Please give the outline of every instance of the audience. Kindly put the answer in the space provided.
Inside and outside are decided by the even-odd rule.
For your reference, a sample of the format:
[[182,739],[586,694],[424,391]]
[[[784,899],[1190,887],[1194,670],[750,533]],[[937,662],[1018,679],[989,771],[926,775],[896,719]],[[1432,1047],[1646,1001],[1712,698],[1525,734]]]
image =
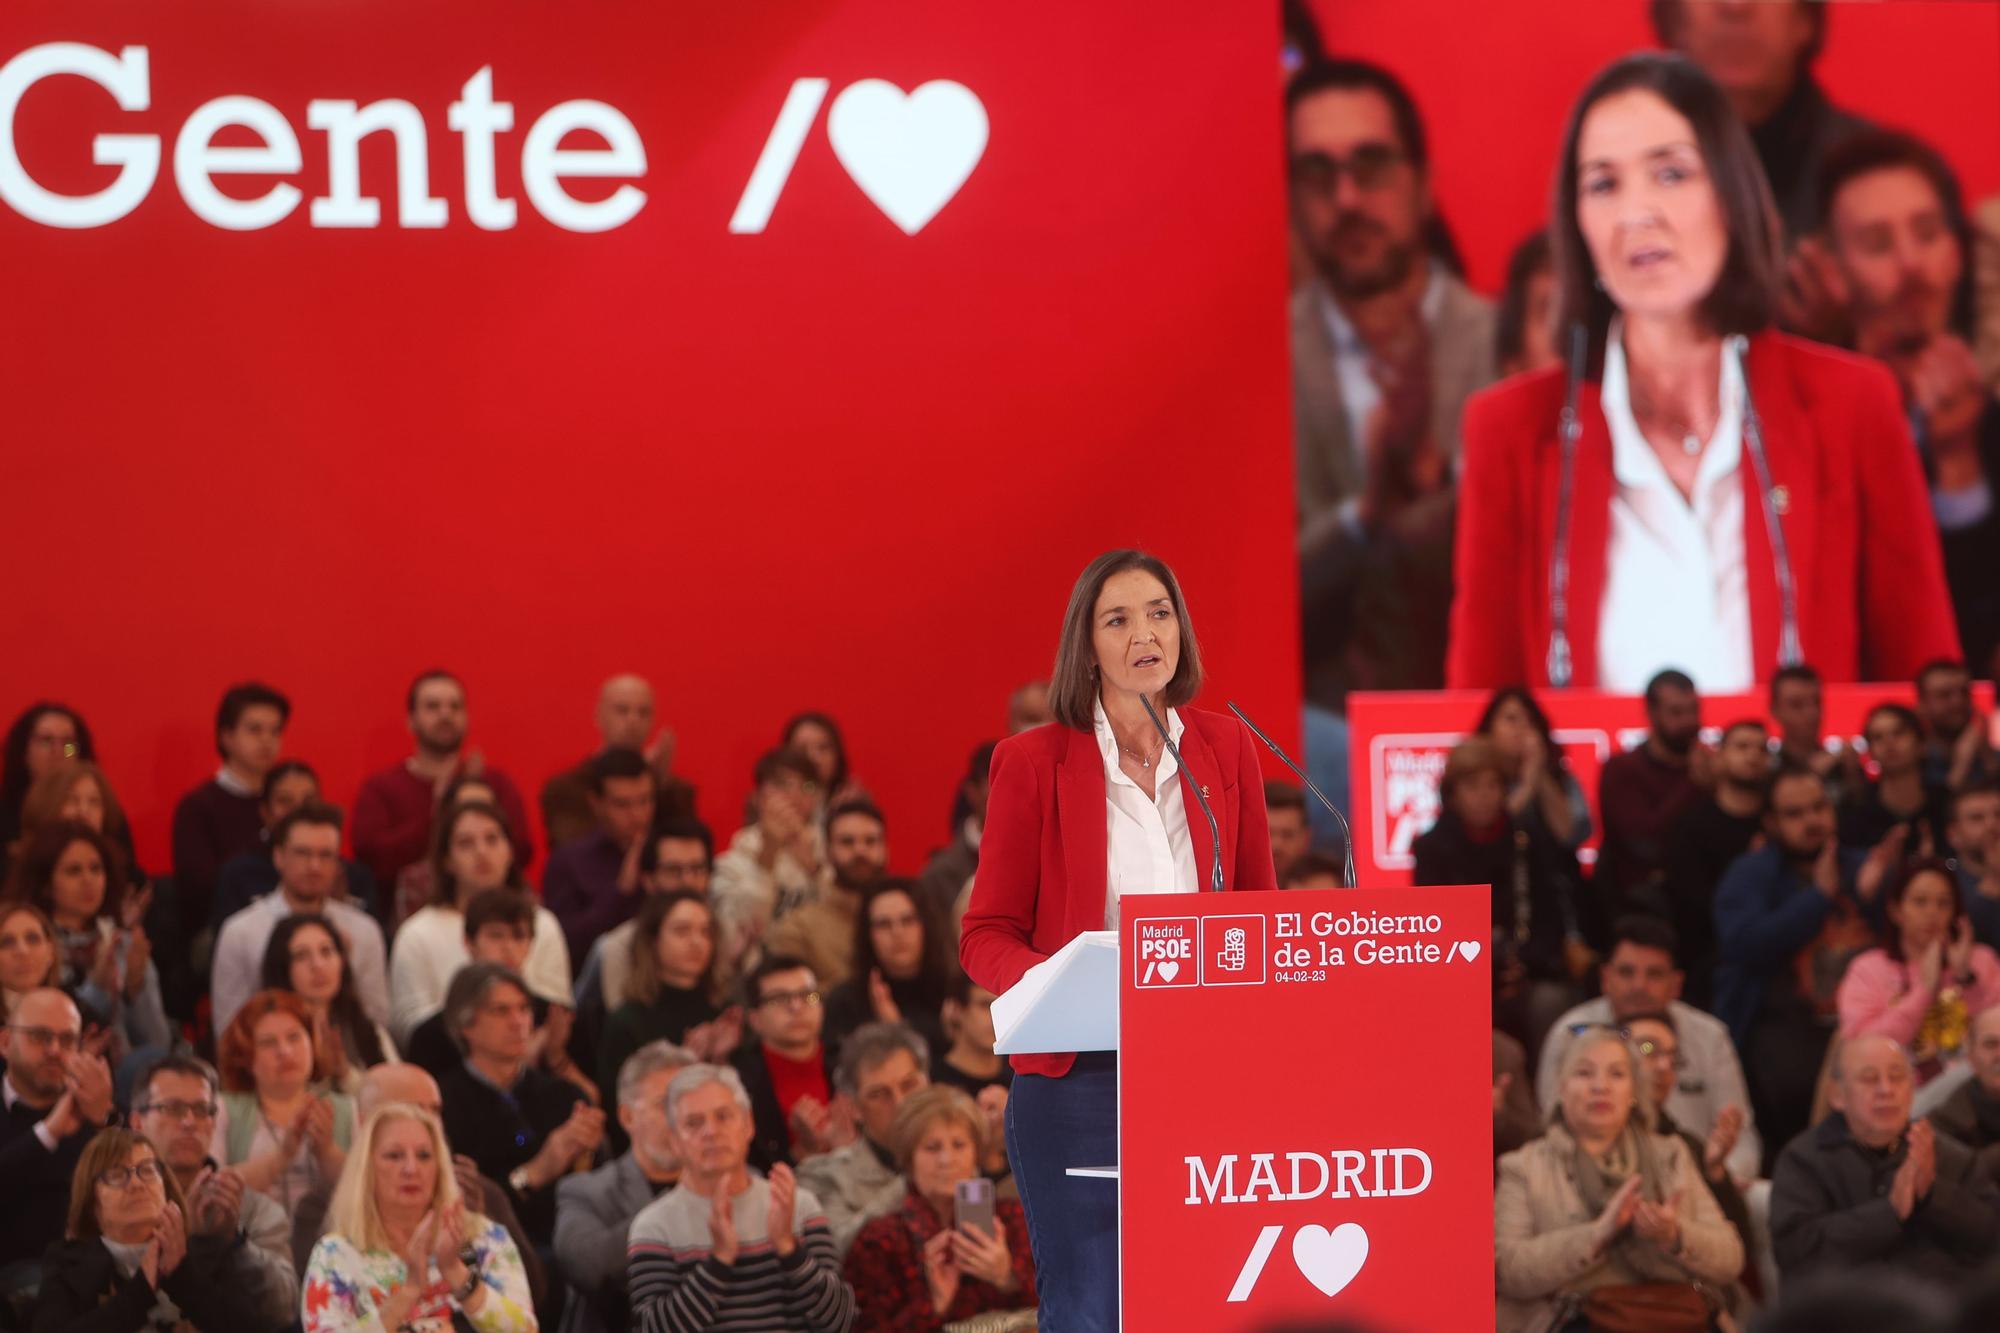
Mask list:
[[[257,806],[262,829],[258,846],[229,860],[219,872],[216,891],[210,905],[207,925],[217,931],[227,918],[278,887],[280,876],[273,857],[272,834],[278,822],[294,809],[322,800],[318,774],[307,764],[296,759],[279,761],[266,775]],[[362,863],[343,857],[333,896],[363,907],[388,929],[388,897]]]
[[532,861],[525,810],[518,788],[505,774],[485,764],[481,752],[465,753],[468,714],[464,684],[450,672],[434,669],[417,676],[408,690],[405,709],[416,752],[400,763],[369,776],[360,786],[354,805],[353,845],[356,857],[368,865],[379,886],[395,886],[404,868],[423,861],[432,844],[432,823],[447,788],[460,774],[475,774],[491,789],[496,803],[505,812],[517,862],[525,868]]
[[1025,1214],[1017,1199],[995,1199],[991,1226],[956,1219],[957,1188],[977,1178],[987,1153],[988,1123],[969,1097],[955,1088],[935,1087],[912,1093],[896,1112],[889,1135],[903,1193],[894,1210],[865,1223],[846,1256],[845,1271],[856,1296],[862,1328],[937,1330],[986,1312],[1033,1309],[1037,1303],[1034,1268]]
[[600,1088],[613,1088],[626,1061],[645,1044],[662,1041],[687,1046],[697,1061],[725,1061],[734,1050],[741,1033],[741,1011],[733,1009],[725,1016],[716,1004],[714,984],[715,942],[713,916],[705,898],[686,890],[648,896],[630,941],[628,1001],[608,1017],[598,1068]]
[[1495,1029],[1493,1033],[1493,1121],[1496,1168],[1499,1157],[1523,1145],[1540,1134],[1543,1118],[1536,1104],[1527,1066],[1525,1048],[1515,1039]]
[[302,999],[288,991],[263,991],[249,997],[217,1039],[218,1064],[223,1092],[210,1143],[210,1154],[222,1165],[234,1168],[249,1189],[271,1196],[290,1213],[296,1201],[339,1175],[356,1128],[354,1099],[330,1086],[326,1057],[315,1039],[311,1013]]
[[142,1333],[161,1328],[219,1333],[281,1328],[285,1321],[269,1319],[261,1274],[231,1236],[214,1230],[214,1207],[190,1203],[179,1181],[144,1135],[116,1127],[101,1130],[81,1153],[72,1182],[65,1239],[47,1250],[32,1325],[33,1333]]
[[1273,861],[1278,880],[1282,884],[1290,867],[1311,849],[1312,835],[1303,789],[1292,783],[1270,778],[1265,784],[1265,799]]
[[1917,710],[1923,726],[1925,783],[1955,792],[1975,783],[1990,783],[2000,778],[2000,754],[1991,743],[1988,718],[1975,712],[1970,672],[1962,662],[1940,660],[1927,664],[1916,676]]
[[732,1063],[751,1100],[755,1128],[748,1159],[754,1168],[768,1172],[776,1163],[797,1161],[853,1141],[853,1107],[834,1104],[831,1054],[822,1039],[825,1018],[822,994],[812,970],[799,960],[782,955],[766,955],[744,981],[746,1020],[757,1040],[740,1047]]
[[1571,1045],[1559,1069],[1559,1101],[1542,1136],[1500,1159],[1494,1206],[1498,1295],[1497,1326],[1501,1333],[1554,1327],[1568,1309],[1599,1326],[1617,1314],[1621,1286],[1652,1285],[1654,1320],[1672,1315],[1674,1328],[1709,1327],[1716,1311],[1707,1289],[1731,1281],[1744,1265],[1743,1245],[1702,1182],[1696,1158],[1680,1137],[1659,1135],[1636,1051],[1614,1030],[1589,1030]]
[[27,993],[41,988],[61,988],[61,970],[56,941],[55,927],[43,910],[29,903],[0,900],[0,1024],[4,1024]]
[[826,995],[824,1038],[838,1055],[847,1036],[869,1021],[902,1024],[922,1035],[930,1049],[944,1050],[943,1011],[954,966],[947,955],[944,935],[911,880],[882,878],[865,889],[851,931],[854,974]]
[[278,888],[227,919],[216,937],[210,982],[213,1022],[218,1031],[227,1025],[258,984],[266,947],[277,924],[290,914],[324,915],[343,935],[353,970],[352,983],[365,1013],[373,1022],[386,1024],[390,1013],[382,927],[366,912],[332,896],[339,872],[342,816],[338,808],[322,803],[308,803],[285,816],[273,832],[273,856],[281,877]]
[[1823,685],[1817,670],[1804,664],[1780,667],[1771,677],[1768,695],[1770,712],[1779,729],[1779,744],[1774,760],[1777,767],[1789,766],[1809,769],[1821,777],[1831,801],[1838,805],[1855,758],[1842,741],[1827,747],[1823,718]]
[[[677,816],[661,821],[648,835],[648,847],[640,860],[641,887],[648,895],[685,891],[708,897],[714,860],[713,836],[707,826],[691,816]],[[628,920],[594,941],[576,982],[579,1019],[595,1010],[600,1032],[602,1017],[629,999],[630,943],[636,924]]]
[[437,1117],[406,1103],[392,1103],[378,1110],[365,1125],[355,1154],[343,1171],[328,1214],[329,1233],[315,1246],[304,1279],[304,1333],[343,1333],[423,1327],[474,1327],[482,1333],[534,1333],[538,1326],[520,1252],[501,1224],[467,1209],[452,1171],[445,1169],[451,1154]]
[[1279,878],[1279,888],[1290,890],[1318,890],[1350,887],[1345,882],[1345,868],[1342,862],[1334,857],[1323,853],[1307,852],[1296,858]]
[[1893,837],[1895,850],[1930,856],[1945,843],[1948,795],[1945,788],[1927,783],[1923,776],[1922,725],[1916,713],[1904,705],[1884,703],[1868,711],[1862,734],[1880,775],[1852,787],[1839,812],[1839,837],[1843,845],[1870,849]]
[[995,995],[958,972],[952,978],[941,1018],[948,1042],[930,1070],[935,1082],[956,1087],[983,1105],[989,1089],[1010,1089],[1015,1074],[1009,1061],[993,1052],[996,1038],[992,1010]]
[[[885,818],[871,800],[859,796],[830,805],[824,819],[826,854],[831,879],[819,895],[776,920],[765,936],[764,947],[771,952],[797,957],[811,966],[822,985],[837,988],[855,973],[854,942],[864,894],[882,879],[889,856]],[[963,879],[952,890],[954,897],[963,886]]]
[[647,1333],[841,1333],[854,1322],[855,1295],[840,1275],[839,1258],[816,1199],[781,1161],[762,1177],[749,1169],[748,1156],[754,1130],[749,1096],[735,1070],[699,1063],[679,1071],[668,1086],[667,1120],[682,1163],[682,1178],[670,1192],[646,1205],[635,1217],[628,1236],[628,1284],[635,1328]]
[[1006,719],[1006,734],[1015,735],[1048,723],[1053,717],[1049,703],[1049,682],[1043,678],[1022,683],[1009,695]]
[[153,1064],[135,1085],[130,1128],[152,1145],[183,1200],[185,1229],[194,1236],[216,1238],[234,1251],[232,1259],[250,1269],[261,1292],[257,1307],[263,1325],[276,1330],[296,1318],[301,1287],[292,1252],[292,1223],[284,1208],[267,1196],[249,1188],[239,1171],[215,1167],[209,1154],[210,1138],[220,1110],[220,1079],[213,1067],[190,1055],[170,1055]]
[[291,708],[288,698],[265,684],[249,682],[230,686],[221,699],[215,721],[215,745],[222,762],[213,777],[185,795],[175,808],[172,826],[172,873],[182,924],[190,937],[210,921],[210,905],[222,867],[235,857],[260,849],[265,827],[259,809],[265,778],[277,761]]
[[64,1236],[74,1170],[90,1137],[115,1120],[111,1072],[104,1060],[83,1047],[83,1020],[75,1004],[61,990],[42,988],[29,991],[12,1006],[5,1029],[5,1072],[0,1078],[0,1093],[4,1093],[4,1116],[0,1116],[0,1181],[6,1181],[8,1206],[0,1211],[0,1287],[8,1298],[35,1285],[43,1252]]
[[822,878],[823,847],[816,818],[820,792],[819,771],[802,752],[778,748],[759,757],[754,769],[749,821],[737,832],[728,849],[716,858],[710,892],[717,918],[720,970],[725,983],[755,962],[746,956],[761,941],[772,920],[818,896]]
[[634,750],[611,748],[590,762],[590,800],[598,825],[595,831],[552,851],[543,883],[543,901],[562,926],[571,959],[585,957],[593,940],[637,913],[640,896],[640,861],[657,808],[657,778],[647,760]]
[[1664,910],[1668,904],[1663,887],[1668,873],[1669,833],[1678,817],[1712,783],[1713,755],[1700,741],[1700,701],[1692,680],[1682,671],[1667,668],[1649,679],[1644,694],[1648,731],[1642,744],[1606,759],[1599,779],[1599,812],[1604,830],[1590,892],[1607,914],[1616,915],[1629,910]]
[[953,841],[930,856],[918,881],[919,889],[943,919],[951,919],[955,905],[975,875],[987,806],[990,768],[995,742],[985,741],[973,749],[966,774],[958,786],[951,820]]
[[867,796],[866,792],[851,775],[844,738],[834,718],[819,712],[804,712],[794,716],[785,724],[779,744],[781,749],[794,750],[804,755],[815,771],[820,811],[835,804]]
[[1587,841],[1593,830],[1587,801],[1556,743],[1548,717],[1529,692],[1516,686],[1498,690],[1490,699],[1475,728],[1475,734],[1491,741],[1500,755],[1507,787],[1506,808],[1512,823],[1572,851]]
[[11,863],[20,835],[24,802],[32,784],[64,763],[73,761],[98,762],[92,735],[81,714],[62,704],[43,700],[29,705],[9,727],[0,754],[0,857]]
[[387,1031],[363,1011],[355,985],[346,945],[340,932],[324,915],[298,914],[278,922],[263,954],[261,989],[290,992],[302,1000],[310,1013],[315,1045],[323,1058],[327,1080],[337,1090],[351,1094],[357,1090],[366,1069],[395,1058],[396,1048]]
[[1556,341],[1556,313],[1557,289],[1547,228],[1538,228],[1522,239],[1509,258],[1502,295],[1496,311],[1494,355],[1499,375],[1508,376],[1538,371],[1560,363],[1563,354]]
[[1775,1255],[1786,1282],[1818,1272],[1884,1265],[1950,1284],[1964,1284],[1989,1264],[2000,1240],[2000,1189],[1975,1175],[1972,1150],[1911,1116],[1915,1078],[1906,1052],[1886,1035],[1867,1035],[1844,1040],[1835,1050],[1831,1068],[1830,1115],[1787,1145],[1773,1170],[1770,1227]]
[[1975,1155],[1975,1173],[1984,1180],[2000,1184],[2000,1006],[1990,1006],[1971,1016],[1966,1046],[1971,1075],[1927,1117],[1937,1129],[1971,1149]]
[[554,849],[590,835],[600,827],[600,816],[593,802],[592,767],[597,759],[615,748],[640,753],[647,759],[661,785],[667,783],[675,742],[670,730],[655,734],[656,702],[652,685],[639,675],[623,674],[608,678],[600,688],[595,707],[594,721],[600,743],[597,751],[569,769],[550,777],[540,791],[540,807],[549,848]]
[[1947,834],[1959,891],[1977,940],[1989,947],[2000,949],[2000,787],[1975,783],[1952,794]]
[[1698,794],[1669,827],[1665,896],[1680,943],[1680,959],[1687,974],[1686,997],[1697,1009],[1711,1007],[1717,946],[1713,923],[1715,890],[1730,865],[1751,848],[1762,830],[1766,793],[1771,773],[1767,730],[1760,721],[1742,720],[1725,727],[1716,753],[1714,789]]
[[929,1085],[929,1051],[924,1038],[905,1026],[879,1021],[858,1029],[843,1046],[835,1075],[836,1088],[844,1102],[856,1112],[860,1134],[841,1148],[805,1158],[798,1167],[799,1181],[822,1202],[836,1249],[844,1256],[862,1225],[896,1207],[902,1195],[891,1138],[896,1113],[907,1097]]
[[652,1041],[632,1052],[606,1087],[616,1090],[618,1120],[630,1144],[629,1151],[585,1174],[567,1176],[558,1185],[553,1251],[557,1265],[575,1293],[574,1315],[565,1326],[572,1333],[609,1333],[629,1327],[624,1256],[631,1224],[639,1211],[678,1183],[682,1167],[666,1114],[667,1086],[679,1071],[699,1062],[692,1052],[664,1041]]
[[30,845],[42,828],[64,821],[80,822],[106,837],[125,860],[128,883],[135,892],[147,888],[147,876],[133,861],[131,832],[121,806],[105,773],[90,761],[72,760],[57,765],[32,783],[21,806],[19,836],[15,852]]

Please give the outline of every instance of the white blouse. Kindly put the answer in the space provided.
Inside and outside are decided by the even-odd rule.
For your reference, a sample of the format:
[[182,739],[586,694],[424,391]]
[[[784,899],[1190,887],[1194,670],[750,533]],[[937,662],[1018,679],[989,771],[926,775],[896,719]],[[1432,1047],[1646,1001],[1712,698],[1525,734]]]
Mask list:
[[[1192,848],[1182,781],[1172,755],[1163,744],[1154,766],[1155,795],[1150,798],[1120,767],[1120,750],[1100,700],[1094,706],[1094,730],[1105,768],[1107,788],[1107,878],[1105,929],[1118,928],[1118,901],[1124,893],[1193,893],[1201,883]],[[1176,710],[1167,710],[1168,732],[1178,747],[1185,727]]]
[[1614,320],[1607,336],[1601,398],[1613,450],[1614,484],[1597,650],[1600,689],[1638,695],[1657,672],[1670,667],[1686,670],[1702,693],[1741,692],[1755,683],[1744,541],[1743,388],[1736,359],[1725,351],[1721,362],[1718,423],[1702,454],[1691,500],[1682,496],[1641,431],[1631,409],[1621,326]]

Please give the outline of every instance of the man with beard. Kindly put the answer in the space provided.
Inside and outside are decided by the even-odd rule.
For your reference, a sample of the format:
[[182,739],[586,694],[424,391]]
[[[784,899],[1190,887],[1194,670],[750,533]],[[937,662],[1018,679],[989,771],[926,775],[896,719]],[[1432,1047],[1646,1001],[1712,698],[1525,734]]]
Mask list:
[[1916,675],[1917,711],[1923,723],[1925,738],[1923,766],[1925,783],[1953,791],[2000,778],[2000,756],[1990,744],[1988,719],[1976,713],[1971,692],[1971,673],[1962,662],[1942,659],[1926,664]]
[[642,752],[656,775],[661,811],[692,811],[692,789],[670,773],[677,740],[671,729],[656,729],[656,705],[653,687],[643,677],[627,673],[608,678],[600,688],[593,717],[600,742],[598,750],[572,767],[548,779],[540,792],[540,808],[550,850],[590,834],[598,828],[599,820],[591,799],[591,762],[614,748]]
[[7,1206],[0,1218],[0,1296],[9,1296],[38,1280],[40,1258],[48,1247],[63,1237],[74,1169],[87,1141],[107,1124],[113,1112],[112,1077],[105,1060],[82,1049],[82,1019],[74,1002],[60,990],[46,988],[28,991],[13,1004],[3,1027],[5,1066],[0,1078],[5,1110],[0,1112],[0,1181],[6,1182]]
[[1679,670],[1667,668],[1648,681],[1644,696],[1650,732],[1640,746],[1607,759],[1600,773],[1599,810],[1604,832],[1593,881],[1603,912],[1611,918],[1635,909],[1671,917],[1664,890],[1668,850],[1667,834],[1682,810],[1692,804],[1712,780],[1713,754],[1699,744],[1700,701],[1691,678]]
[[518,787],[505,773],[486,765],[480,751],[464,752],[469,715],[463,682],[448,670],[432,669],[415,678],[406,695],[406,712],[416,751],[401,763],[365,778],[354,804],[352,831],[354,851],[384,888],[395,884],[404,867],[423,861],[430,851],[433,815],[447,788],[460,774],[478,775],[493,791],[507,819],[517,865],[525,869],[532,859],[525,809]]
[[881,811],[867,798],[854,798],[835,804],[826,817],[827,854],[832,870],[832,885],[818,897],[780,917],[767,934],[767,951],[799,958],[812,969],[821,986],[829,991],[853,976],[853,939],[864,890],[883,877],[887,862],[886,825]]
[[[1286,91],[1293,226],[1314,271],[1291,302],[1299,550],[1308,700],[1315,710],[1307,748],[1316,775],[1330,766],[1329,748],[1344,744],[1344,700],[1351,689],[1440,687],[1451,595],[1453,488],[1463,401],[1493,379],[1493,309],[1429,254],[1427,242],[1443,233],[1431,193],[1425,132],[1417,108],[1402,83],[1386,69],[1356,61],[1316,61],[1298,70]],[[1345,772],[1329,772],[1335,787],[1345,790]]]
[[1946,831],[1962,900],[1978,941],[2000,949],[2000,787],[1974,783],[1952,794]]
[[1973,303],[1969,274],[1970,230],[1952,169],[1931,147],[1905,134],[1877,131],[1851,138],[1827,158],[1819,178],[1823,228],[1843,281],[1855,350],[1883,361],[1898,378],[1927,471],[1944,550],[1947,577],[1967,662],[1988,664],[2000,642],[2000,582],[1992,577],[2000,562],[2000,513],[1996,513],[1991,485],[2000,471],[2000,403],[1984,384],[1971,346]]
[[1774,764],[1810,768],[1827,784],[1829,798],[1839,803],[1853,758],[1844,743],[1831,751],[1824,745],[1823,686],[1821,675],[1810,665],[1799,664],[1781,667],[1771,677],[1768,689],[1769,710],[1779,729],[1779,744]]
[[1669,829],[1667,886],[1680,946],[1680,962],[1687,975],[1682,998],[1704,1010],[1711,1005],[1716,946],[1713,919],[1715,889],[1731,863],[1749,849],[1760,830],[1770,772],[1767,731],[1760,721],[1743,719],[1725,728],[1716,756],[1716,787],[1687,806]]
[[611,748],[590,761],[590,801],[598,825],[593,833],[551,851],[542,886],[543,903],[562,925],[571,959],[586,957],[593,940],[637,915],[642,887],[641,864],[657,808],[657,775],[638,751]]

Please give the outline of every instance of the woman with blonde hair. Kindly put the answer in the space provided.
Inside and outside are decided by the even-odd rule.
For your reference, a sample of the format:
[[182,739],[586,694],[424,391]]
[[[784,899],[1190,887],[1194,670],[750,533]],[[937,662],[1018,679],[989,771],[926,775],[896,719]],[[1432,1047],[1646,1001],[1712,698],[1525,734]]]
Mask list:
[[481,1333],[535,1333],[538,1325],[521,1256],[502,1225],[465,1210],[440,1122],[428,1112],[408,1103],[389,1103],[370,1117],[345,1164],[327,1216],[328,1233],[314,1246],[304,1279],[303,1320],[304,1333],[341,1333],[364,1329],[438,1333],[468,1325]]
[[1558,1082],[1559,1100],[1542,1137],[1500,1159],[1494,1196],[1499,1333],[1545,1333],[1582,1319],[1592,1327],[1644,1327],[1666,1333],[1710,1329],[1722,1318],[1722,1289],[1740,1271],[1745,1257],[1740,1239],[1701,1180],[1697,1163],[1681,1139],[1655,1133],[1654,1111],[1638,1054],[1619,1030],[1596,1026],[1576,1038],[1563,1057]]

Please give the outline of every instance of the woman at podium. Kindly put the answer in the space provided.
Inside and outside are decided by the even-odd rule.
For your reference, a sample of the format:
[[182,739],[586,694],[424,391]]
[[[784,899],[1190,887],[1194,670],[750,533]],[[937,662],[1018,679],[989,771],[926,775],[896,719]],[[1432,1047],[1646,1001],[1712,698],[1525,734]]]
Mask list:
[[[1078,577],[1064,614],[1050,689],[1052,722],[999,742],[993,754],[988,805],[975,884],[961,932],[961,962],[972,980],[999,995],[1081,932],[1116,928],[1121,894],[1194,893],[1210,882],[1216,864],[1233,890],[1276,888],[1255,739],[1235,717],[1187,708],[1203,681],[1200,652],[1179,583],[1164,561],[1134,549],[1100,555]],[[1115,1181],[1066,1175],[1070,1168],[1111,1166],[1118,1161],[1116,1055],[1097,1053],[1013,1056],[1016,1074],[1006,1112],[1006,1138],[1036,1260],[1043,1333],[1115,1333],[1118,1327],[1118,1219]],[[1201,799],[1212,809],[1219,836],[1211,838]],[[1136,1107],[1133,1114],[1172,1114],[1171,1107]]]

